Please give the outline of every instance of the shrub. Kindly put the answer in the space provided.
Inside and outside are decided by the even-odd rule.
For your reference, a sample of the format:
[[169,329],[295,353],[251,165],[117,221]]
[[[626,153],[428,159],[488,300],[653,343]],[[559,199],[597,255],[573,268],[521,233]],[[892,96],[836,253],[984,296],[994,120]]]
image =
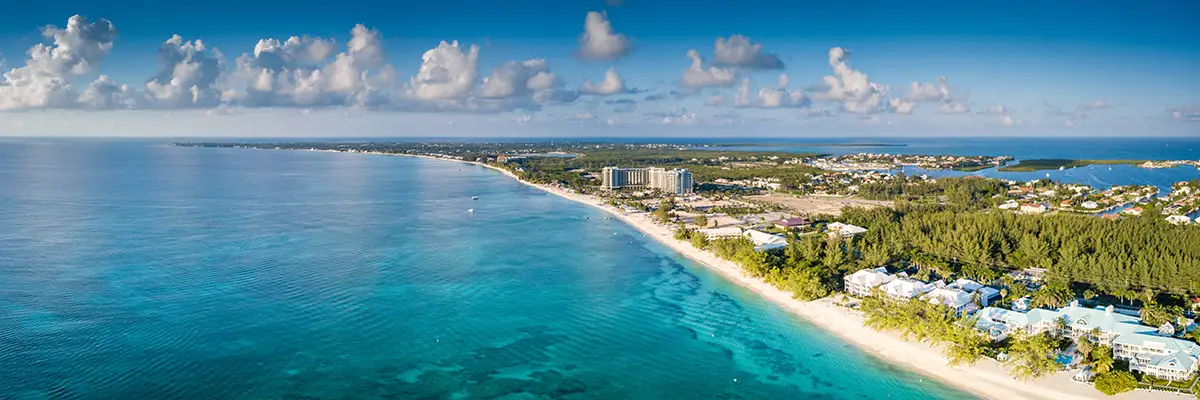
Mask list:
[[1097,390],[1109,396],[1134,390],[1137,386],[1137,381],[1132,374],[1126,371],[1112,371],[1102,374],[1096,377],[1094,383]]

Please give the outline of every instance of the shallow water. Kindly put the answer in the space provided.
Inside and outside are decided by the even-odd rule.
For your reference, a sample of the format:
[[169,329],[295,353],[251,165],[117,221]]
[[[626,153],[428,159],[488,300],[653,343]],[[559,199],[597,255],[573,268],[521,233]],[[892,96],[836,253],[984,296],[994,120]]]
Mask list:
[[465,164],[400,157],[255,150],[180,148],[141,142],[15,140],[0,145],[0,398],[29,399],[476,399],[563,399],[967,398],[971,396],[880,361],[687,260],[601,212],[519,184],[493,171]]

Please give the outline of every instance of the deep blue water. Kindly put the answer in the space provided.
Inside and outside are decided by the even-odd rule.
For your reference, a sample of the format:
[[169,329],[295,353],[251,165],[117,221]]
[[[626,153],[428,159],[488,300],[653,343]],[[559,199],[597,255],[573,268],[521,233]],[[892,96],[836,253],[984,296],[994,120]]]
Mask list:
[[488,170],[464,164],[399,157],[257,150],[176,148],[160,144],[121,141],[9,140],[0,142],[0,394],[5,399],[739,399],[956,399],[970,396],[877,360],[676,254],[596,210],[537,191]]

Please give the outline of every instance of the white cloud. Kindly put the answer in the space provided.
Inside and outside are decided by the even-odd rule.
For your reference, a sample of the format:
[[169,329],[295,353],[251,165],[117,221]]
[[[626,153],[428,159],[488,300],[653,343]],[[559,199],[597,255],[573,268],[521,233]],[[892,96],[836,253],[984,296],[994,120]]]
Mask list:
[[907,100],[899,98],[895,98],[890,101],[890,112],[898,114],[911,114],[917,103]]
[[615,60],[625,56],[632,50],[632,44],[625,35],[615,33],[607,17],[607,12],[588,12],[585,21],[585,29],[579,40],[578,56],[584,60]]
[[1090,109],[1094,110],[1111,108],[1111,104],[1104,100],[1094,100],[1094,101],[1081,105],[1080,108],[1085,109]]
[[762,44],[751,43],[748,37],[735,34],[727,40],[723,38],[717,38],[714,47],[714,65],[727,66],[751,69],[784,69],[784,64],[776,54],[762,53]]
[[598,95],[610,95],[620,93],[625,91],[624,81],[620,77],[615,68],[610,68],[606,71],[604,80],[597,84],[593,84],[590,80],[585,82],[580,89],[580,93]]
[[691,66],[685,70],[680,82],[681,86],[688,88],[717,87],[728,87],[733,85],[736,75],[733,70],[715,67],[703,68],[701,57],[697,51],[693,50],[688,50],[687,55],[692,61]]
[[465,53],[456,41],[449,43],[442,41],[437,47],[424,53],[423,62],[416,76],[410,79],[411,90],[414,97],[421,100],[461,99],[471,92],[477,75],[478,46],[472,45]]
[[757,92],[753,92],[749,78],[744,78],[735,95],[734,102],[734,107],[755,107],[764,108],[805,107],[811,104],[811,100],[802,91],[792,90],[787,87],[789,79],[785,73],[779,76],[778,86],[774,88],[762,87]]
[[259,40],[252,54],[244,54],[237,59],[234,72],[225,83],[220,98],[226,104],[235,104],[250,107],[318,107],[348,105],[374,107],[390,102],[388,90],[395,84],[395,72],[393,66],[385,64],[382,39],[378,31],[357,24],[351,31],[352,36],[345,51],[334,56],[332,61],[328,61],[334,50],[334,40],[305,37],[292,37],[283,42],[271,38]]
[[1193,104],[1177,107],[1170,110],[1173,119],[1177,121],[1192,122],[1200,122],[1200,107]]
[[138,108],[139,104],[140,96],[137,92],[133,90],[127,85],[119,85],[106,75],[100,75],[79,97],[77,102],[84,107],[90,109],[104,110],[109,109],[129,109]]
[[995,115],[1007,115],[1012,113],[1014,111],[1012,109],[1004,105],[1000,104],[996,104],[991,106],[985,107],[977,112],[978,114]]
[[815,99],[823,100],[840,101],[843,111],[850,113],[867,114],[881,113],[888,110],[890,106],[887,96],[887,87],[870,81],[866,74],[850,67],[848,63],[850,53],[841,47],[834,47],[829,50],[829,63],[835,75],[823,77],[823,82],[814,89],[820,93],[813,94]]
[[914,81],[910,86],[909,91],[905,97],[912,100],[923,101],[950,101],[951,97],[950,90],[947,79],[943,76],[939,76],[937,84],[931,83],[922,84]]
[[158,71],[145,85],[145,95],[153,107],[171,108],[216,106],[219,101],[219,90],[213,87],[222,73],[223,65],[219,52],[214,51],[215,55],[210,55],[204,43],[200,40],[186,42],[178,35],[174,35],[161,45],[158,54]]
[[15,110],[41,108],[56,108],[75,107],[77,98],[69,82],[74,77],[86,74],[102,61],[112,48],[117,32],[113,24],[103,18],[91,23],[84,16],[76,15],[69,19],[66,28],[60,29],[52,25],[42,29],[43,38],[53,39],[52,45],[38,44],[28,50],[29,57],[24,66],[12,70],[4,74],[4,80],[0,82],[0,110]]
[[527,94],[532,90],[548,90],[558,86],[558,79],[549,70],[547,62],[541,59],[534,59],[521,62],[511,61],[496,67],[488,77],[484,78],[480,91],[481,96],[487,98],[505,98]]

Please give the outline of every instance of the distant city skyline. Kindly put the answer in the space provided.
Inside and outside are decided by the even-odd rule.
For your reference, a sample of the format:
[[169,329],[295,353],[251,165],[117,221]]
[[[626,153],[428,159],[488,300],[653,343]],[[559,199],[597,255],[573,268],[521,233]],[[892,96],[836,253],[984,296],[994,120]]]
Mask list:
[[656,136],[745,137],[928,136],[1193,136],[1200,133],[1200,28],[1191,20],[1200,10],[1194,1],[1153,1],[1145,4],[1062,1],[1049,5],[1019,0],[1000,7],[936,2],[918,6],[869,1],[853,5],[782,2],[599,0],[574,2],[526,1],[509,2],[449,1],[432,4],[341,4],[335,9],[269,1],[252,6],[222,1],[193,5],[99,4],[79,1],[14,5],[0,19],[0,136],[341,136],[578,137]]

